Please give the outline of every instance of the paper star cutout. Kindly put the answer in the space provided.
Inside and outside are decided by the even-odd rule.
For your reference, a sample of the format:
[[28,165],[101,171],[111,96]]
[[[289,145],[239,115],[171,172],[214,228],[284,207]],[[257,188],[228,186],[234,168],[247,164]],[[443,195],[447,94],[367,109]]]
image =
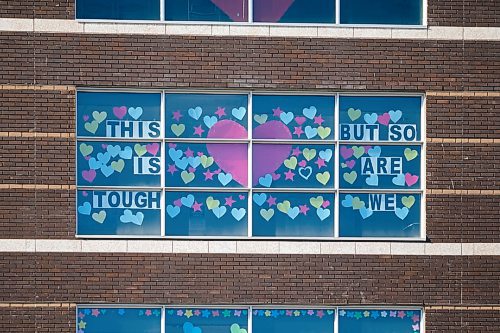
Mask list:
[[412,328],[414,331],[418,331],[419,329],[419,324],[417,323],[413,325],[412,324]]
[[92,316],[98,317],[100,313],[99,309],[92,309]]
[[318,310],[316,314],[318,318],[319,316],[320,320],[324,315],[324,311],[322,310]]
[[381,314],[381,316],[385,318],[385,316],[386,318],[388,313],[386,311],[382,311]]
[[325,160],[321,159],[323,158],[318,158],[314,163],[318,165],[318,169],[321,169],[322,167],[326,167]]
[[214,113],[220,118],[225,115],[226,115],[225,110],[225,108],[219,107],[218,107],[216,112]]
[[88,324],[82,320],[78,323],[78,328],[80,329],[84,329],[86,328],[86,324]]
[[212,173],[208,168],[206,172],[203,172],[203,173],[205,176],[205,180],[213,180],[213,177],[214,173]]
[[202,313],[198,310],[196,310],[193,312],[195,316],[198,316]]
[[276,205],[276,199],[278,198],[274,197],[273,197],[270,195],[266,202],[268,203],[269,207],[273,207],[271,206]]
[[233,200],[232,196],[225,198],[225,205],[230,206],[228,207],[232,207],[232,204],[236,202],[237,201]]
[[223,317],[227,317],[226,318],[231,316],[231,311],[226,309],[227,310],[222,311]]
[[210,316],[210,311],[208,310],[202,310],[202,317],[207,318]]
[[185,157],[193,157],[194,152],[188,147],[186,151],[183,153],[187,156]]
[[299,205],[299,213],[304,213],[302,214],[307,215],[307,211],[309,211],[310,210],[308,206],[306,205]]
[[301,151],[299,147],[297,147],[292,150],[292,154],[293,156],[297,156],[298,157],[301,153]]
[[285,174],[285,180],[289,180],[293,181],[294,180],[295,172],[294,174],[290,168]]
[[281,113],[284,111],[280,109],[280,107],[275,108],[277,109],[273,109],[273,116],[280,117]]
[[236,317],[240,317],[241,315],[241,310],[235,310],[234,313],[235,318]]
[[178,316],[182,316],[184,312],[182,310],[178,310],[177,313]]
[[324,122],[324,120],[321,115],[317,115],[319,116],[314,117],[314,123],[320,125]]
[[420,320],[420,316],[418,314],[414,314],[412,317],[413,322],[418,322]]
[[301,134],[302,134],[305,132],[303,131],[301,126],[297,126],[299,127],[294,127],[294,131],[293,134],[297,135],[300,139]]
[[194,131],[193,135],[198,135],[200,138],[205,131],[200,124],[199,126],[195,126],[193,127]]
[[192,206],[193,210],[193,212],[200,211],[201,213],[201,207],[203,204],[204,203],[199,203],[196,201],[195,201]]
[[370,312],[368,311],[364,311],[363,313],[364,317],[369,317],[370,316]]
[[175,119],[176,121],[180,121],[180,118],[183,117],[183,116],[179,110],[176,111],[171,114],[173,114],[172,119]]
[[79,312],[78,316],[81,320],[82,319],[85,317],[85,314],[82,312]]
[[270,310],[266,310],[265,312],[265,316],[268,317],[272,316],[271,315],[271,311]]
[[300,316],[300,311],[296,310],[293,312],[294,316],[298,317],[296,316]]
[[340,310],[339,313],[339,315],[343,317],[344,315],[345,317],[346,311],[344,310]]
[[397,316],[402,319],[406,316],[405,312],[403,311],[399,311]]
[[125,310],[123,309],[119,309],[118,312],[119,315],[124,315],[125,314]]
[[175,165],[176,164],[169,164],[167,172],[171,173],[172,176],[175,172],[179,171],[178,170]]
[[193,316],[193,311],[191,310],[186,310],[184,314],[187,318],[189,318]]
[[363,318],[362,317],[362,316],[361,312],[355,312],[354,314],[354,318],[359,319]]
[[149,309],[145,311],[145,315],[149,317],[150,316],[152,315],[152,311]]
[[212,316],[215,317],[219,317],[219,312],[217,309],[216,311],[212,311]]
[[314,311],[312,310],[308,310],[307,313],[309,315],[313,315],[314,313]]
[[375,319],[379,318],[380,316],[380,315],[379,311],[372,311],[371,313],[371,317]]
[[156,308],[153,312],[153,314],[157,317],[161,314],[161,313],[162,312],[157,309]]

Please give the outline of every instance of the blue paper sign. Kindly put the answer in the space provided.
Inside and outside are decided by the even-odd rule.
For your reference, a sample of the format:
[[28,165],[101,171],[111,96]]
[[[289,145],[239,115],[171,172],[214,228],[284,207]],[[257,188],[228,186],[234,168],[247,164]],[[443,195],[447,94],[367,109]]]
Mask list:
[[420,310],[371,309],[339,309],[338,333],[366,332],[389,333],[418,333],[422,331],[421,322],[422,314]]
[[95,308],[79,307],[77,311],[77,333],[135,333],[139,332],[144,333],[161,333],[161,308]]
[[232,333],[247,333],[248,327],[248,309],[227,309],[205,308],[165,308],[165,333],[219,333],[223,332]]
[[253,309],[252,326],[252,333],[280,333],[284,332],[325,333],[334,333],[335,310],[325,309]]
[[161,235],[161,192],[147,191],[100,190],[79,190],[77,193],[77,214],[78,212],[77,234],[82,235]]
[[87,92],[77,92],[77,137],[86,137],[125,138],[157,139],[161,137],[161,93],[135,93]]

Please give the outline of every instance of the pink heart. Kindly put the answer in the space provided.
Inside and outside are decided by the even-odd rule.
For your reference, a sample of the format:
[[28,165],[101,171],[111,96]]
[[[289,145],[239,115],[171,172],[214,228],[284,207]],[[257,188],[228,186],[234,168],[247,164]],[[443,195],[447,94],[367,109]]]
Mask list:
[[298,125],[302,125],[306,120],[306,118],[304,117],[295,117],[295,121]]
[[243,195],[239,195],[239,199],[242,200],[246,199],[245,198],[245,196]]
[[349,160],[344,163],[348,166],[346,167],[349,167],[351,169],[353,169],[356,163],[356,161],[354,160]]
[[202,152],[198,152],[197,155],[198,156],[200,157],[204,155],[204,153]]
[[322,203],[322,207],[325,208],[326,208],[330,205],[330,201],[326,200]]
[[159,144],[157,143],[146,144],[146,150],[155,157],[159,150]]
[[365,153],[366,155],[370,149],[373,147],[371,146],[363,146]]
[[122,107],[113,107],[113,112],[116,117],[120,119],[121,119],[125,116],[127,112],[127,108],[124,106],[120,106]]
[[304,160],[301,161],[297,164],[301,167],[305,167],[307,164],[308,163]]
[[179,207],[183,206],[182,205],[182,202],[180,198],[176,200],[172,203],[176,206]]
[[174,150],[177,146],[178,145],[174,143],[170,143],[168,144],[169,148],[174,148]]
[[344,146],[343,145],[340,149],[340,153],[344,159],[346,159],[350,158],[353,154],[354,152],[352,148],[348,148]]
[[212,4],[213,3],[227,15],[235,22],[243,22],[247,21],[247,14],[246,16],[248,5],[247,0],[211,0]]
[[378,122],[383,125],[387,126],[388,125],[390,120],[390,116],[389,113],[385,113],[379,116],[378,117]]
[[91,156],[89,155],[88,155],[84,157],[86,161],[87,160],[90,160]]
[[274,182],[275,181],[276,181],[280,179],[281,175],[281,174],[272,173],[271,175]]
[[107,149],[108,145],[109,144],[101,144],[101,146],[103,149]]
[[406,173],[405,176],[405,180],[407,185],[410,186],[414,185],[418,181],[419,177],[420,176],[414,175],[409,174],[411,173]]
[[254,12],[254,16],[258,22],[278,22],[289,8],[295,0],[275,0],[271,1],[267,0],[254,0],[254,6],[253,8]]
[[83,191],[82,193],[84,197],[87,197],[88,196],[88,192],[87,191]]
[[84,115],[83,118],[84,121],[86,121],[90,118],[89,117],[88,115]]
[[88,170],[83,170],[82,173],[82,177],[87,181],[90,183],[92,183],[94,180],[96,176],[96,171],[92,169]]

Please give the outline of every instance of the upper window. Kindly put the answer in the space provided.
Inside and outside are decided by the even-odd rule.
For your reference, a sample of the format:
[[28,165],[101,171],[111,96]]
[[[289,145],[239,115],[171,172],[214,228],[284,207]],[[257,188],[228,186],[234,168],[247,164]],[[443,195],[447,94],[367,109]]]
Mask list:
[[183,22],[243,22],[276,23],[340,24],[375,24],[398,25],[423,25],[423,0],[382,0],[378,1],[358,0],[217,0],[111,0],[107,1],[91,0],[76,0],[76,19],[145,20],[155,20]]

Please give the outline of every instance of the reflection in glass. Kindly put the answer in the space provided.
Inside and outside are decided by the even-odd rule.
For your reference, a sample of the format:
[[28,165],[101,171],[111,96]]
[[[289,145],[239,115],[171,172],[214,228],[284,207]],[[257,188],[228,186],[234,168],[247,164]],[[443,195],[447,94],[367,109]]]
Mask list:
[[160,0],[108,0],[104,1],[100,0],[76,0],[76,19],[99,19],[122,20],[160,20]]
[[335,23],[335,0],[253,0],[253,12],[254,22],[285,23]]
[[422,25],[423,9],[422,0],[379,0],[375,1],[367,0],[340,0],[340,24],[381,24],[418,25]]
[[247,0],[165,0],[165,17],[167,21],[200,21],[223,22],[248,22],[248,4]]

